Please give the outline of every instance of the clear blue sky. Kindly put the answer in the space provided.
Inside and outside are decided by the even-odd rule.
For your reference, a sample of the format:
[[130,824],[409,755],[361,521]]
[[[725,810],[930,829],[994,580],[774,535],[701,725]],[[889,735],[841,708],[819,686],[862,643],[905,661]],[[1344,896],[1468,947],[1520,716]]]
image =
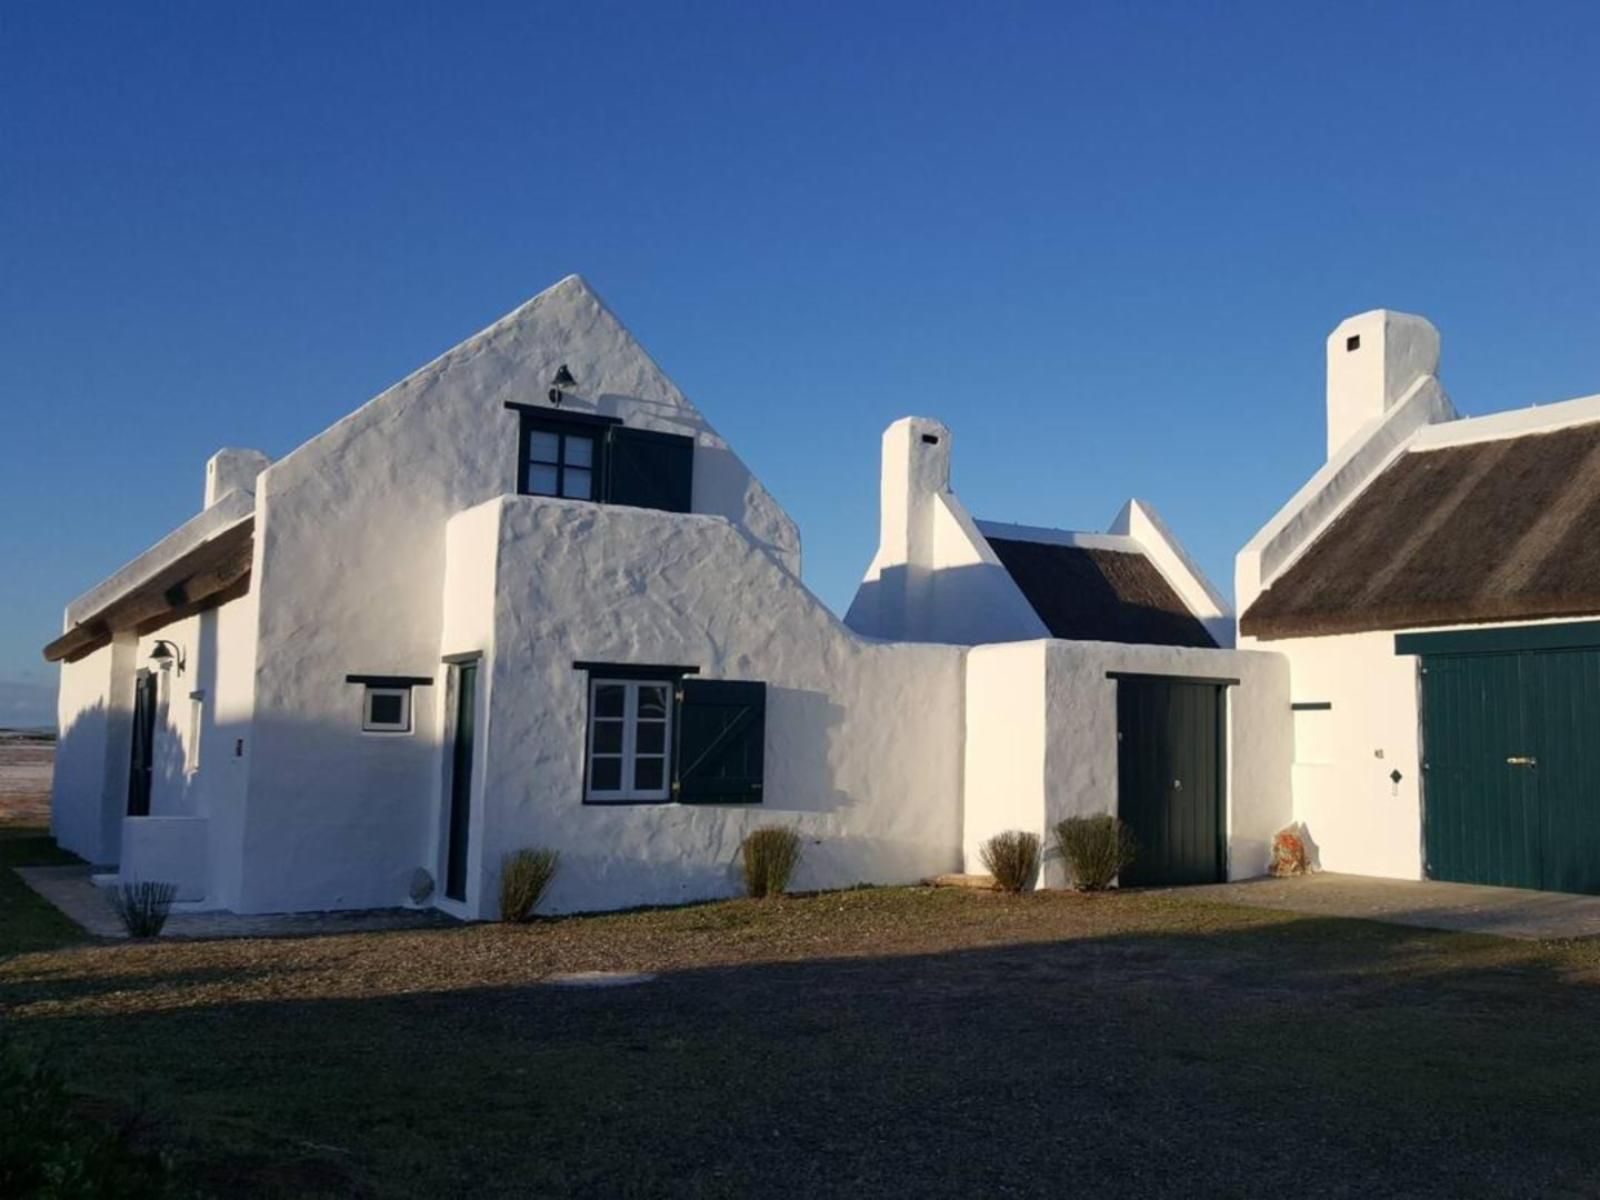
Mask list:
[[54,677],[38,650],[58,630],[62,605],[199,508],[204,458],[224,444],[283,454],[418,365],[572,270],[587,276],[801,523],[811,586],[841,611],[874,547],[878,433],[907,412],[942,417],[956,430],[956,489],[980,517],[1099,529],[1131,493],[1152,500],[1221,586],[1231,590],[1232,554],[1322,458],[1322,337],[1344,315],[1381,305],[1425,313],[1443,330],[1446,386],[1470,413],[1600,392],[1600,8],[1592,4],[669,4],[85,4],[9,1],[0,13],[0,725],[52,717]]

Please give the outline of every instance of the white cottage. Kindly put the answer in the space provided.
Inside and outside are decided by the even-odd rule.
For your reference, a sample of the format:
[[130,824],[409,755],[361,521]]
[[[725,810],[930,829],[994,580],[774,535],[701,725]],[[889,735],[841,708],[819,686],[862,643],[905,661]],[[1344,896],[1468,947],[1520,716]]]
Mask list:
[[949,491],[949,432],[931,421],[898,422],[885,437],[884,545],[845,625],[801,584],[799,538],[790,518],[582,280],[572,276],[433,362],[278,462],[230,449],[208,463],[205,510],[67,608],[64,633],[45,652],[63,665],[53,827],[62,845],[128,879],[171,879],[193,905],[256,912],[431,904],[460,917],[494,916],[501,856],[528,844],[559,848],[564,860],[548,906],[566,911],[676,902],[733,893],[739,841],[756,824],[791,823],[809,840],[800,887],[902,882],[961,868],[985,832],[1120,806],[1150,839],[1149,882],[1256,874],[1273,830],[1289,818],[1287,669],[1278,655],[1227,651],[1228,614],[1147,506],[1130,505],[1110,534],[1092,536],[974,524]]
[[1421,317],[1379,310],[1349,318],[1327,340],[1327,462],[1239,554],[1236,581],[1242,644],[1278,650],[1291,663],[1295,806],[1328,869],[1409,879],[1427,878],[1580,892],[1600,892],[1600,809],[1593,797],[1600,764],[1600,558],[1600,396],[1468,420],[1459,417],[1439,380],[1439,334]]

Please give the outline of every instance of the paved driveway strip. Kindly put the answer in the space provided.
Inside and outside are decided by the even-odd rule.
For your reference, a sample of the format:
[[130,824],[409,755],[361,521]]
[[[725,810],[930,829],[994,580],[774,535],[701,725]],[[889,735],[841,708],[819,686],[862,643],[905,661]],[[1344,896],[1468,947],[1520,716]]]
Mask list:
[[1531,940],[1600,937],[1600,896],[1577,895],[1432,881],[1408,881],[1324,872],[1297,878],[1266,878],[1174,890],[1174,894],[1312,915],[1362,919],[1434,929],[1478,933]]

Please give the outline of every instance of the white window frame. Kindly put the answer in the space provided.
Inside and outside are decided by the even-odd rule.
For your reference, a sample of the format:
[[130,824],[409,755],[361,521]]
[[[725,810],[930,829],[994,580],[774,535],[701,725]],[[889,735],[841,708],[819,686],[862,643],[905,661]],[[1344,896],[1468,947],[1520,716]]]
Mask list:
[[[362,732],[382,734],[410,734],[412,730],[412,688],[408,686],[382,686],[369,684],[364,687],[362,714]],[[375,696],[392,696],[401,697],[401,719],[398,723],[374,722],[372,715],[372,701]]]
[[[623,803],[663,802],[671,800],[672,750],[675,680],[668,678],[637,678],[625,679],[596,677],[590,680],[588,698],[588,725],[585,742],[585,801],[591,803]],[[621,760],[621,788],[614,790],[597,789],[593,783],[593,769],[596,758],[595,735],[600,720],[614,721],[619,718],[601,718],[596,715],[596,696],[599,688],[610,686],[624,688],[623,736],[620,754],[608,752],[598,757]],[[650,754],[643,756],[650,759],[659,757],[662,763],[662,782],[659,788],[643,789],[636,787],[636,769],[640,756],[637,751],[637,734],[641,721],[638,712],[640,691],[647,688],[658,688],[665,692],[664,718],[659,721],[651,719],[647,723],[663,725],[663,749],[660,755]]]
[[204,726],[204,705],[206,694],[203,689],[189,692],[190,706],[188,735],[185,747],[186,755],[185,772],[191,775],[199,772],[201,764],[201,745]]

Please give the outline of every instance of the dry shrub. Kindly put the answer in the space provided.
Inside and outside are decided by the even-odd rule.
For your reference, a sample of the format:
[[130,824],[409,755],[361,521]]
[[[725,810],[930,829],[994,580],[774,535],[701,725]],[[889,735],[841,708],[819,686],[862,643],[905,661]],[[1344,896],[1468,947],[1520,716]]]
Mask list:
[[1075,886],[1084,891],[1104,890],[1136,856],[1138,847],[1131,830],[1115,816],[1102,815],[1069,818],[1058,823],[1055,830],[1059,849]]
[[179,887],[173,883],[148,881],[125,883],[112,892],[111,899],[114,908],[127,933],[133,938],[143,938],[159,936],[165,924]]
[[1040,863],[1041,838],[1035,833],[1013,830],[997,834],[986,841],[981,847],[980,856],[985,867],[994,878],[998,887],[1004,891],[1019,893],[1029,886],[1036,877]]
[[516,923],[528,920],[548,889],[557,873],[560,859],[559,851],[543,848],[525,848],[505,855],[502,859],[500,881],[500,918],[503,922]]
[[794,829],[778,826],[766,826],[750,831],[742,845],[743,869],[747,892],[753,899],[781,895],[787,888],[801,858],[801,838]]

